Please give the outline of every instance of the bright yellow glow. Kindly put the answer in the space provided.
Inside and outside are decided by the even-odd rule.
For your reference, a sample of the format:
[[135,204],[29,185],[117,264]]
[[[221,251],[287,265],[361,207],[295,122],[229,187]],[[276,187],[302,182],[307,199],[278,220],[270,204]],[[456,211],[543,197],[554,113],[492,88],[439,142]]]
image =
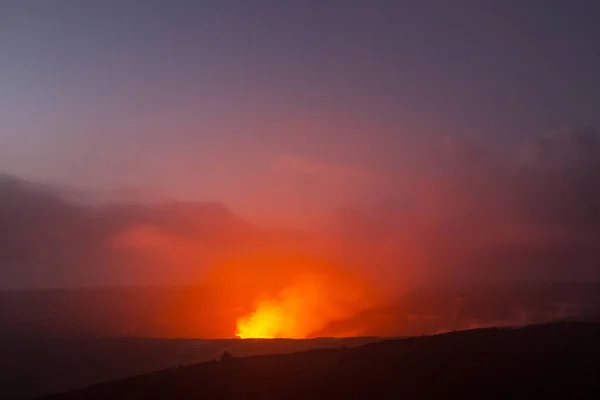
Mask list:
[[238,329],[237,336],[243,339],[248,338],[272,338],[281,337],[283,329],[286,323],[286,317],[283,309],[273,302],[265,302],[260,304],[256,312],[249,316],[238,319]]
[[300,281],[280,292],[277,297],[262,301],[258,303],[255,312],[247,316],[238,319],[236,335],[241,338],[305,338],[316,329],[322,327],[323,321],[320,308],[327,309],[327,302],[326,293],[319,280],[311,277]]
[[264,278],[264,293],[270,293],[269,297],[255,298],[255,306],[253,311],[238,318],[235,335],[240,338],[292,338],[297,339],[310,337],[321,332],[329,323],[347,318],[359,312],[367,299],[366,285],[360,281],[351,279],[350,275],[332,273],[323,268],[322,273],[312,272],[297,275],[278,290],[268,290],[269,277]]

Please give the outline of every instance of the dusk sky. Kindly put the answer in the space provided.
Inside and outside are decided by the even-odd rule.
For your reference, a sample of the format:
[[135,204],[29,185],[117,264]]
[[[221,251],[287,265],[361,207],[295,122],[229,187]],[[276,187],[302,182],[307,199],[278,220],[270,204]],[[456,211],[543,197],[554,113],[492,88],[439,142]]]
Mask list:
[[0,171],[33,180],[86,190],[93,196],[128,191],[143,199],[164,198],[221,201],[244,217],[263,222],[297,223],[348,203],[362,203],[387,194],[386,183],[414,167],[429,164],[428,148],[449,137],[468,137],[500,150],[517,144],[528,135],[541,135],[575,125],[600,126],[600,55],[598,51],[600,6],[596,1],[386,1],[382,0],[346,1],[120,1],[3,1],[0,10]]
[[[600,0],[0,0],[0,353],[1,399],[23,399],[49,394],[125,398],[131,381],[132,398],[211,395],[211,379],[217,396],[276,397],[311,397],[313,388],[331,396],[339,380],[345,394],[373,398],[406,378],[409,395],[447,393],[446,387],[481,397],[479,375],[495,390],[500,382],[527,380],[538,395],[572,392],[581,398],[587,385],[598,392],[598,363],[587,353],[599,330],[582,322],[600,322]],[[461,336],[466,350],[479,343],[510,355],[490,370],[487,357],[463,358]],[[353,350],[359,343],[414,337],[390,342],[393,355],[384,360],[376,344]],[[574,379],[548,386],[528,377],[548,381],[548,370]],[[345,377],[359,378],[367,366],[364,391],[355,391]],[[302,351],[283,359],[245,356]],[[520,341],[516,330],[480,329],[527,326]],[[521,367],[509,369],[511,356]],[[588,339],[573,347],[571,338]]]

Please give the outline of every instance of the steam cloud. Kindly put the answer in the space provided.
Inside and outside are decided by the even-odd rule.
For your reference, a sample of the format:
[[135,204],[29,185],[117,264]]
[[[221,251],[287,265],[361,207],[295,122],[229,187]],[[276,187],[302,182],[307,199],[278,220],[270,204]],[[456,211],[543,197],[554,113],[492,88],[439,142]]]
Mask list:
[[365,257],[378,257],[375,263],[388,264],[387,272],[402,270],[406,279],[446,280],[545,279],[597,279],[600,266],[600,148],[597,131],[586,128],[579,128],[529,140],[515,151],[497,151],[464,140],[450,139],[426,163],[419,173],[398,185],[401,199],[377,210],[346,209],[339,212],[340,235],[346,237],[346,248],[361,247],[366,248]]
[[455,139],[447,141],[410,176],[396,179],[397,187],[393,188],[395,201],[382,200],[379,207],[341,209],[334,213],[330,231],[305,234],[264,229],[235,216],[224,205],[212,203],[119,204],[92,206],[68,201],[52,188],[6,176],[0,177],[0,282],[3,287],[50,286],[121,283],[143,283],[200,280],[207,266],[255,250],[300,253],[367,271],[372,278],[407,284],[422,280],[511,279],[589,279],[598,277],[600,266],[600,142],[597,132],[586,127],[528,140],[514,151],[502,151]]

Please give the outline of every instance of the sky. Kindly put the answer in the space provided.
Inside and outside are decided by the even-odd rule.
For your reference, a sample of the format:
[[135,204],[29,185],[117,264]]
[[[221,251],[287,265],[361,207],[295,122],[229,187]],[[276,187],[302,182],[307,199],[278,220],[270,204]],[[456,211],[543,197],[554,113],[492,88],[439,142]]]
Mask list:
[[267,286],[295,294],[297,285],[319,288],[344,300],[354,289],[334,291],[331,282],[362,282],[365,293],[397,293],[409,286],[472,282],[600,280],[600,100],[599,5],[592,1],[267,1],[74,1],[0,1],[0,288],[95,286],[121,284],[190,284],[215,279],[222,291],[240,292],[238,282],[252,280],[257,285],[246,301]]
[[450,138],[469,138],[499,151],[518,146],[529,137],[581,125],[600,127],[600,53],[595,50],[600,34],[600,5],[593,1],[386,1],[382,0],[324,1],[227,0],[211,1],[2,1],[0,14],[0,172],[84,191],[93,198],[176,199],[223,202],[240,215],[256,222],[303,225],[347,204],[362,204],[397,196],[389,184],[435,162],[429,150]]

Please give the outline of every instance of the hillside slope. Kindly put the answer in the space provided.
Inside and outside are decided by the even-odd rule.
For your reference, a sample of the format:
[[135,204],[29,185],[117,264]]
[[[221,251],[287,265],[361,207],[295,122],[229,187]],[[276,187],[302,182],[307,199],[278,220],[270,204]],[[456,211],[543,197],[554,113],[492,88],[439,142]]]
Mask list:
[[276,399],[393,398],[412,399],[435,398],[600,398],[600,324],[572,323],[556,323],[516,329],[485,329],[457,332],[433,336],[393,340],[347,349],[314,350],[286,355],[257,356],[244,358],[229,358],[140,376],[95,386],[85,390],[47,397],[57,400],[102,399],[238,399]]

